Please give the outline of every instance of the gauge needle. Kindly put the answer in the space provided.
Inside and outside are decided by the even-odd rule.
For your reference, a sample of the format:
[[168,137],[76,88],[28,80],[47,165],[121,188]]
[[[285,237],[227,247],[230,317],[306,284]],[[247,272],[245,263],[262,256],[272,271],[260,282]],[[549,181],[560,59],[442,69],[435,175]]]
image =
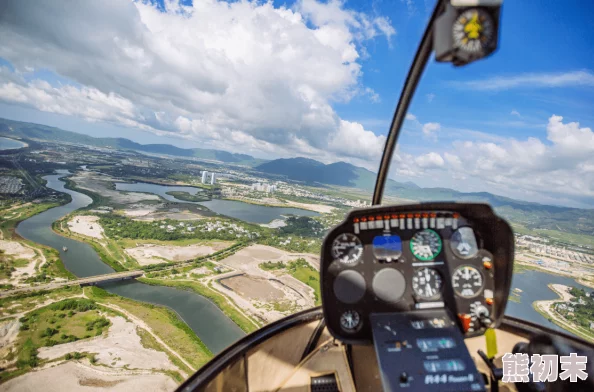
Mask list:
[[431,287],[429,283],[427,283],[426,287],[426,291],[428,295],[432,295],[433,294],[432,291]]
[[465,268],[465,273],[464,277],[466,280],[470,280],[471,276],[470,278],[470,272],[469,268]]

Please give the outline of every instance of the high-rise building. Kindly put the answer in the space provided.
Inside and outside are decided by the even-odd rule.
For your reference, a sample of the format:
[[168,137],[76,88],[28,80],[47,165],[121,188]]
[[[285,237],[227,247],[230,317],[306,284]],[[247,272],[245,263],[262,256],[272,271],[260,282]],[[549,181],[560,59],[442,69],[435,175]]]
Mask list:
[[201,182],[202,184],[206,184],[207,182],[207,177],[208,173],[205,169],[203,172],[202,170],[202,175]]
[[210,185],[214,185],[216,180],[215,173],[211,173],[211,178]]

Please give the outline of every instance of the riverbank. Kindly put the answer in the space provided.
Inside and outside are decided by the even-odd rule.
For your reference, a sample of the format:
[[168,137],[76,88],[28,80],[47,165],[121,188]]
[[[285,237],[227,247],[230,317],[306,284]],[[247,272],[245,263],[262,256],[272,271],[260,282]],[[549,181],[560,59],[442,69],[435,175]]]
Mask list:
[[[31,295],[25,298],[28,307],[13,315],[13,319],[0,322],[2,326],[6,325],[10,330],[21,331],[16,334],[7,333],[1,339],[1,349],[8,361],[2,366],[6,369],[0,374],[0,382],[5,383],[4,388],[19,390],[46,374],[48,368],[63,367],[67,364],[86,364],[87,368],[97,373],[94,377],[98,387],[114,377],[124,377],[134,386],[150,375],[162,375],[156,378],[161,383],[168,383],[174,387],[185,379],[212,356],[211,352],[192,336],[192,332],[187,329],[176,327],[176,315],[164,308],[141,304],[110,294],[96,287],[85,289],[81,295],[81,289],[64,290],[70,295],[66,298],[58,298],[54,295],[48,299],[45,295]],[[67,372],[63,375],[70,381],[60,383],[61,390],[73,390],[84,383],[85,377]],[[1,304],[14,308],[20,300],[7,299]]]
[[533,270],[566,277],[570,278],[575,279],[577,283],[588,287],[594,289],[594,275],[590,276],[586,278],[582,274],[562,271],[545,268],[535,264],[522,261],[518,260],[514,260],[514,273],[521,273],[525,271]]
[[137,281],[150,285],[158,285],[177,288],[192,291],[210,300],[225,314],[246,333],[250,333],[260,328],[260,324],[254,321],[240,311],[236,304],[232,303],[231,300],[216,291],[210,287],[204,285],[197,281],[168,280],[147,278],[141,278]]
[[553,308],[555,304],[567,302],[573,298],[568,291],[570,287],[565,285],[557,284],[548,284],[549,289],[556,293],[559,297],[558,299],[554,300],[534,301],[532,305],[535,310],[544,317],[564,329],[580,337],[589,341],[594,341],[594,331],[590,331],[574,324],[557,313]]

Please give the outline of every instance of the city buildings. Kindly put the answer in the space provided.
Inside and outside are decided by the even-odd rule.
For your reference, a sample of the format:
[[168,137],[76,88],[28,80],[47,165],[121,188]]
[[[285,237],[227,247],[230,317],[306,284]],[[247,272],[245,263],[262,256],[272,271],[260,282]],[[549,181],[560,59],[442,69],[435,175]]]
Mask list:
[[259,183],[256,183],[252,184],[251,189],[254,191],[260,192],[273,193],[277,190],[277,187],[278,186],[264,183],[257,182]]

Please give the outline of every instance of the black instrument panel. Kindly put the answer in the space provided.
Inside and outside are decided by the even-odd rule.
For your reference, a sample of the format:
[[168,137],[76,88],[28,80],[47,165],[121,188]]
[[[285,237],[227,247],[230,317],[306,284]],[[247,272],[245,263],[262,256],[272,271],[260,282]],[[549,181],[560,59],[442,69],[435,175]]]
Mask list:
[[490,207],[484,204],[426,203],[404,206],[384,206],[350,211],[345,221],[329,232],[323,244],[320,270],[322,281],[322,295],[325,318],[329,329],[334,336],[348,343],[371,343],[370,314],[375,313],[388,313],[445,308],[458,317],[458,325],[465,337],[482,334],[487,326],[496,326],[503,315],[511,282],[513,251],[513,235],[508,224],[494,214]]

